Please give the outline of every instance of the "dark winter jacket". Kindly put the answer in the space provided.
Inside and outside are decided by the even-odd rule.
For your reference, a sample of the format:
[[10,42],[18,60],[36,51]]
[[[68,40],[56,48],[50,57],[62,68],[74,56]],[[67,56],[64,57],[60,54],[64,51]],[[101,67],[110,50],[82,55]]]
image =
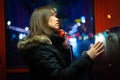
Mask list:
[[74,61],[72,61],[71,56],[71,49],[64,49],[64,46],[63,48],[62,44],[64,40],[64,39],[59,37],[58,35],[52,35],[49,39],[48,37],[44,35],[39,35],[41,36],[35,36],[29,39],[25,39],[21,41],[19,41],[18,46],[19,51],[22,56],[29,66],[30,70],[31,76],[33,79],[34,80],[89,80],[88,77],[88,71],[87,71],[89,67],[91,67],[92,62],[93,62],[90,58],[86,53],[85,51],[83,54],[80,58]]

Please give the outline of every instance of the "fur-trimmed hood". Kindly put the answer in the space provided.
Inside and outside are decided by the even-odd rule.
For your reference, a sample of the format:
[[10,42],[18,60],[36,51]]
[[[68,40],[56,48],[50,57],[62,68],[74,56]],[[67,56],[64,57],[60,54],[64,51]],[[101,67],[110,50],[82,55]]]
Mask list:
[[26,38],[20,41],[19,41],[17,45],[18,49],[23,49],[21,50],[26,49],[33,47],[34,47],[41,43],[42,44],[50,44],[48,45],[52,44],[52,40],[51,42],[50,38],[46,37],[48,36],[42,35],[37,36],[39,35],[35,36],[31,38]]

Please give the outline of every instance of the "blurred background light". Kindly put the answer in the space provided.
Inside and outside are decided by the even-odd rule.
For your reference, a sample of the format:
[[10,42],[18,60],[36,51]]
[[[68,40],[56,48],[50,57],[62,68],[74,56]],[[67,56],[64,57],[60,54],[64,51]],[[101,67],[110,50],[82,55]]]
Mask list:
[[11,25],[11,21],[7,21],[7,24],[8,26]]

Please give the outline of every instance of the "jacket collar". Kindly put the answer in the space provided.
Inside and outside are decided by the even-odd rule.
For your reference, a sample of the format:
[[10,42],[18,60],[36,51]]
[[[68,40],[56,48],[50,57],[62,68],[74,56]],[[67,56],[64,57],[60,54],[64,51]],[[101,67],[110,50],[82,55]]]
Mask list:
[[17,44],[18,49],[26,49],[37,46],[37,45],[42,44],[46,44],[51,45],[52,44],[57,47],[59,47],[63,42],[64,40],[65,39],[58,36],[60,35],[56,34],[52,34],[50,37],[50,38],[45,35],[37,35],[31,38],[26,38],[18,42],[18,46]]
[[52,42],[53,45],[57,47],[61,46],[61,45],[64,41],[65,39],[58,36],[60,35],[56,34],[52,34],[50,38]]
[[51,38],[49,38],[45,35],[37,35],[31,38],[26,38],[20,41],[19,41],[17,45],[18,49],[26,49],[37,46],[37,45],[41,43],[42,44],[50,44],[48,45],[52,44],[52,41],[49,39]]

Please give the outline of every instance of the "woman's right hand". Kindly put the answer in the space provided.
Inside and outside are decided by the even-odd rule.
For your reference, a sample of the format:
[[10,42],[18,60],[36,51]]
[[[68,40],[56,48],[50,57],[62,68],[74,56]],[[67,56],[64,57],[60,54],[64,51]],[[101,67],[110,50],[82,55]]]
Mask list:
[[95,43],[88,51],[87,53],[90,57],[92,60],[93,60],[99,56],[100,54],[104,53],[104,47],[103,43],[99,41],[100,42]]

